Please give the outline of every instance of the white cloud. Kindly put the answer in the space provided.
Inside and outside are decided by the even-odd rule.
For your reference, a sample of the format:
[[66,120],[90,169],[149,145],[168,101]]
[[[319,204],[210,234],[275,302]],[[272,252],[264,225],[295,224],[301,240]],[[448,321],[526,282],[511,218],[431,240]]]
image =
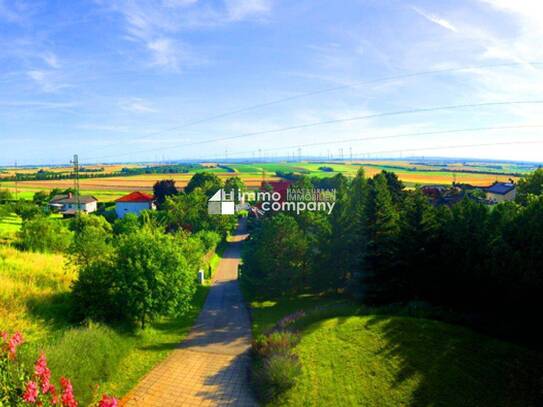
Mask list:
[[60,68],[60,63],[56,55],[50,52],[47,52],[42,55],[42,58],[50,67],[55,68]]
[[150,113],[158,111],[153,108],[144,100],[140,98],[128,98],[130,99],[123,100],[119,102],[119,106],[124,110],[137,113]]
[[142,43],[150,53],[153,64],[176,71],[182,69],[184,65],[190,65],[200,63],[204,58],[195,58],[188,45],[179,38],[181,32],[200,27],[221,25],[251,19],[259,19],[271,11],[271,0],[224,0],[224,8],[213,7],[208,4],[202,4],[197,0],[164,0],[159,5],[156,1],[146,0],[133,1],[125,0],[115,0],[111,1],[95,0],[111,11],[118,13],[124,18],[125,24],[126,38],[132,41]]
[[412,8],[416,13],[425,18],[425,19],[446,29],[454,32],[458,32],[458,29],[451,23],[447,20],[436,15],[429,13],[428,13],[417,7],[412,7]]
[[225,4],[228,15],[232,21],[237,21],[242,20],[251,17],[261,17],[268,14],[271,10],[271,2],[268,0],[225,0]]
[[26,72],[26,75],[34,81],[39,87],[42,91],[47,92],[54,92],[63,88],[69,86],[61,82],[58,75],[55,71],[47,70],[33,69]]

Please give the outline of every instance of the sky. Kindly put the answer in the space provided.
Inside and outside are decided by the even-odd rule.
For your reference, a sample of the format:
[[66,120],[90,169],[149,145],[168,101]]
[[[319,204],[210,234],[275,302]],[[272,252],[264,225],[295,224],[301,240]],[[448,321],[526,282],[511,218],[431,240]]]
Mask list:
[[229,158],[268,159],[281,156],[341,157],[383,157],[434,156],[543,161],[543,2],[539,0],[173,0],[27,0],[0,0],[0,165],[63,164],[77,153],[83,163],[198,159],[214,161]]

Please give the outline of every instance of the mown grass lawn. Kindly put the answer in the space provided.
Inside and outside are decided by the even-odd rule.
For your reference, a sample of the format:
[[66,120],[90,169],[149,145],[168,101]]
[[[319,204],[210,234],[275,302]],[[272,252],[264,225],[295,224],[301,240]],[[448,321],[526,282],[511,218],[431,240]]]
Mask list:
[[0,331],[21,331],[27,340],[20,355],[31,365],[41,350],[45,351],[56,382],[63,375],[71,379],[80,405],[85,406],[105,392],[120,397],[130,390],[147,371],[167,356],[189,332],[204,302],[209,290],[209,286],[200,286],[194,298],[191,311],[180,318],[163,318],[152,323],[143,331],[120,325],[109,326],[90,323],[78,325],[70,321],[70,285],[77,274],[62,255],[22,252],[10,247],[0,245]]
[[294,350],[301,360],[302,372],[291,389],[268,405],[273,406],[530,406],[540,405],[543,387],[543,359],[541,355],[509,343],[487,337],[460,326],[420,318],[367,313],[371,311],[352,303],[337,304],[338,317],[330,317],[338,300],[311,296],[252,303],[253,330],[256,335],[273,326],[274,322],[288,314],[302,309],[309,310],[317,305],[323,308],[322,317],[309,317],[297,324],[303,337]]

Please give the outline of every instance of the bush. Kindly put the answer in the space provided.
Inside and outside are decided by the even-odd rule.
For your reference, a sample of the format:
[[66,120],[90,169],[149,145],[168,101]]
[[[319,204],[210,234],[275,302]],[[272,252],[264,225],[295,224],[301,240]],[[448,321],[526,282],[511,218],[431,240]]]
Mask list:
[[289,389],[294,385],[296,377],[301,374],[301,366],[298,357],[292,354],[280,354],[274,354],[258,363],[253,368],[251,378],[258,397],[265,402],[273,400],[282,393]]
[[287,331],[277,331],[267,335],[261,335],[254,340],[252,346],[252,350],[255,355],[260,358],[266,358],[271,356],[274,354],[279,354],[288,355],[293,347],[297,345],[300,339],[299,334]]
[[204,249],[206,253],[216,249],[217,245],[221,242],[221,235],[216,232],[203,230],[194,234],[194,237],[198,239],[202,242]]
[[110,328],[97,325],[91,325],[87,327],[67,330],[59,341],[49,348],[45,348],[51,370],[59,372],[72,380],[75,395],[83,405],[88,405],[96,396],[93,384],[107,381],[116,371],[120,362],[127,352],[130,345],[126,339]]
[[201,244],[199,240],[193,239],[183,234],[175,236],[167,235],[149,228],[144,228],[136,232],[119,236],[116,241],[110,258],[96,260],[82,268],[79,278],[74,285],[73,292],[75,308],[80,315],[89,318],[110,319],[118,317],[134,322],[139,321],[144,329],[146,322],[160,315],[180,315],[189,309],[191,300],[196,288],[196,276],[202,260]]
[[72,233],[58,220],[43,216],[37,216],[35,218],[23,221],[22,227],[19,233],[19,242],[20,246],[27,250],[42,252],[65,252],[70,245],[72,240]]

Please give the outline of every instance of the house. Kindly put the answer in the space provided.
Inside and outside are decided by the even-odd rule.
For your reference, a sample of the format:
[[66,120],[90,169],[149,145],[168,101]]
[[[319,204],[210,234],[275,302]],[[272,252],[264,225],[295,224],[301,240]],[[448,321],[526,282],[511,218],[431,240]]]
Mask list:
[[[56,195],[50,200],[49,205],[53,211],[58,212],[65,216],[74,216],[78,210],[82,212],[91,213],[97,211],[97,204],[98,200],[92,196],[81,196],[77,197],[72,193],[70,192],[66,194]],[[79,208],[77,207],[79,202]]]
[[138,215],[145,210],[151,210],[155,209],[154,201],[154,197],[150,195],[143,192],[136,191],[120,198],[115,201],[115,210],[118,218],[123,218],[126,214],[130,213]]
[[487,200],[493,203],[496,203],[515,200],[516,194],[516,185],[511,182],[496,182],[488,187],[484,189],[486,196]]

